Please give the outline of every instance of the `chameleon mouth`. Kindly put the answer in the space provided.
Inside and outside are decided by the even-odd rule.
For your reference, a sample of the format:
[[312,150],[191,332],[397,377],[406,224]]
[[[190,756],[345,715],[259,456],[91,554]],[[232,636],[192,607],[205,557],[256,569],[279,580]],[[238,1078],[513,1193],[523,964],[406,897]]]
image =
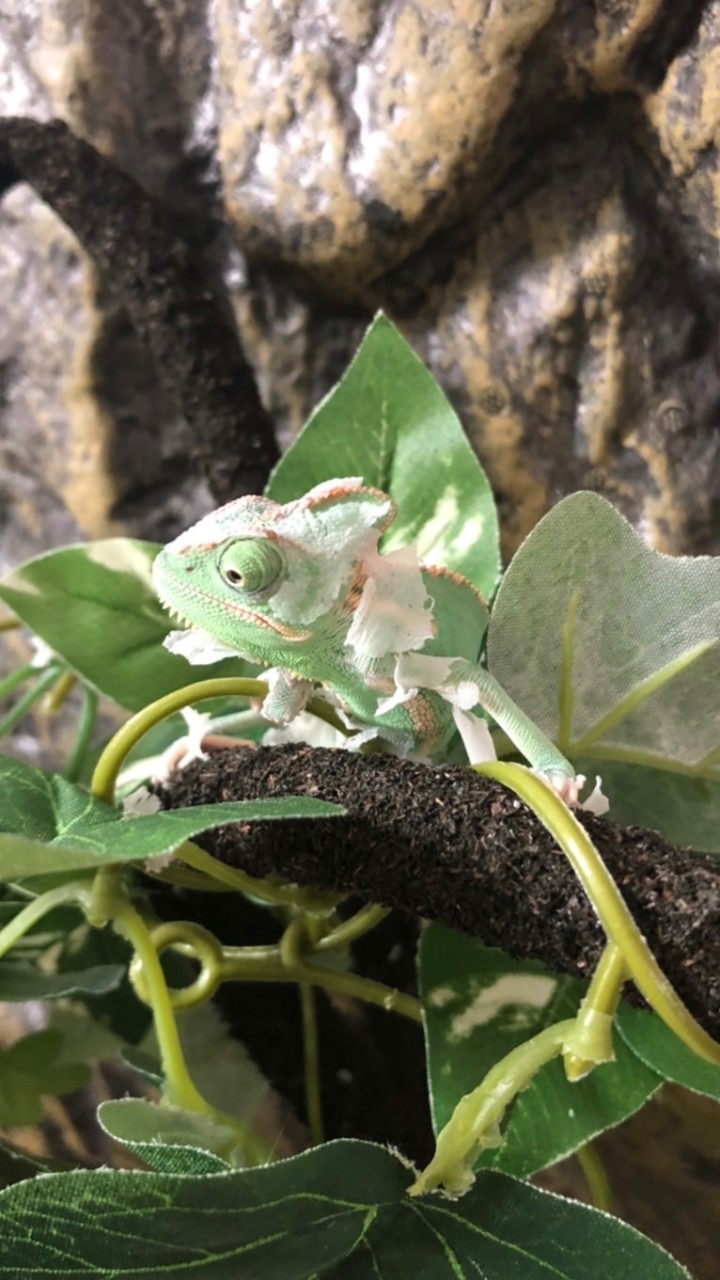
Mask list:
[[[278,620],[271,620],[252,610],[236,603],[225,601],[225,608],[240,618],[271,633],[286,642],[299,642],[309,639],[313,633],[307,629],[300,630],[284,624]],[[206,631],[205,627],[189,618],[180,611],[175,604],[169,604],[163,594],[158,590],[159,599],[172,618],[184,628],[194,631]],[[217,603],[212,595],[195,589],[192,596],[212,603]]]

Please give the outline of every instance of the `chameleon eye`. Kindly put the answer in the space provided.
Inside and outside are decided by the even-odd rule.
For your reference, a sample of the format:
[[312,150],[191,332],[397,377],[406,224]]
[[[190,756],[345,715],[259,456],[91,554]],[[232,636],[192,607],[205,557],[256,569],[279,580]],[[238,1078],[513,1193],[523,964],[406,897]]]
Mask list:
[[265,598],[273,594],[279,587],[285,575],[285,563],[283,555],[276,545],[265,538],[239,539],[227,544],[220,557],[219,568],[223,578],[228,585],[245,595]]

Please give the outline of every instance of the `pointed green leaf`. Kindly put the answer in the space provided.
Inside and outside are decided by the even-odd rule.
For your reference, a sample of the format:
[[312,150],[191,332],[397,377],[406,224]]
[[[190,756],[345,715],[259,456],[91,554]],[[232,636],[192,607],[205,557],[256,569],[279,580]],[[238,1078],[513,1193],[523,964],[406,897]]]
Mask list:
[[718,744],[720,650],[717,641],[720,606],[720,558],[666,558],[646,546],[612,507],[594,494],[577,494],[559,504],[526,540],[510,567],[499,593],[490,626],[489,657],[491,668],[526,709],[551,734],[565,738],[564,747],[581,772],[602,777],[612,820],[658,830],[669,840],[705,851],[719,851],[718,822],[720,815],[720,762],[699,764]]
[[234,822],[270,819],[330,817],[344,812],[339,806],[307,797],[286,797],[200,806],[126,818],[119,810],[103,803],[79,787],[58,776],[48,774],[19,762],[0,756],[0,832],[0,882],[94,867],[103,863],[143,859],[172,851],[182,843],[203,831]]
[[0,755],[0,832],[15,833],[33,840],[68,840],[91,829],[99,829],[102,825],[117,822],[119,811],[92,796],[89,792],[69,782],[61,776],[44,772],[20,761]]
[[101,965],[74,972],[47,973],[33,965],[6,961],[0,965],[0,1001],[23,1001],[39,999],[52,999],[82,994],[101,995],[117,988],[124,977],[125,969],[118,965]]
[[323,480],[361,475],[366,483],[391,494],[398,506],[398,516],[383,544],[386,550],[418,540],[421,559],[462,573],[489,598],[495,588],[499,567],[497,517],[488,481],[468,443],[458,419],[436,382],[389,320],[381,314],[373,322],[344,378],[320,405],[274,471],[267,492],[275,501],[288,502]]
[[617,1017],[616,1024],[624,1041],[641,1061],[664,1078],[701,1094],[720,1100],[720,1068],[700,1058],[682,1043],[656,1014],[623,1004]]
[[68,1169],[68,1162],[35,1157],[29,1155],[4,1139],[0,1144],[0,1189],[37,1176],[42,1173],[57,1172]]
[[[0,597],[39,637],[90,685],[133,712],[155,699],[195,681],[198,675],[185,660],[164,650],[161,643],[175,624],[156,598],[149,571],[159,546],[127,538],[112,538],[85,545],[65,547],[33,558],[0,580]],[[203,668],[205,677],[247,675],[252,669],[239,659],[225,661]]]
[[[500,951],[433,924],[423,934],[420,952],[420,978],[426,1034],[432,1109],[436,1132],[445,1125],[460,1099],[479,1085],[487,1071],[509,1052],[552,1023],[574,1016],[585,991],[585,984],[550,974],[538,962],[513,960]],[[505,1140],[501,1148],[483,1151],[478,1164],[524,1177],[575,1151],[595,1135],[617,1124],[638,1109],[660,1086],[659,1076],[641,1064],[620,1040],[616,1045],[617,1062],[597,1067],[587,1078],[572,1084],[567,1081],[559,1058],[545,1065],[511,1106],[503,1129]]]
[[36,1124],[42,1117],[42,1098],[47,1095],[57,1096],[85,1086],[90,1079],[90,1068],[83,1063],[57,1063],[63,1048],[63,1037],[58,1031],[45,1030],[27,1035],[8,1048],[0,1051],[0,1126],[9,1127]]
[[198,1175],[221,1172],[231,1167],[216,1152],[227,1149],[234,1137],[232,1129],[216,1124],[209,1116],[193,1115],[176,1107],[160,1106],[143,1099],[127,1098],[101,1103],[97,1113],[100,1124],[111,1137],[121,1143],[156,1172],[173,1174]]
[[698,765],[703,778],[720,781],[720,557],[668,557],[650,549],[611,505],[593,493],[577,493],[563,500],[538,524],[514,557],[503,580],[490,621],[488,644],[489,668],[532,719],[559,743],[571,758],[588,757],[607,760],[640,765],[668,761],[684,766]]
[[491,1278],[495,1280],[613,1280],[628,1275],[664,1280],[687,1280],[687,1272],[663,1251],[629,1226],[604,1214],[492,1172],[482,1172],[473,1190],[458,1203],[434,1198],[412,1201],[405,1194],[413,1175],[389,1150],[346,1139],[261,1169],[196,1177],[108,1170],[62,1174],[9,1187],[0,1196],[5,1241],[0,1256],[0,1278],[76,1280],[111,1275],[117,1280],[152,1276],[158,1280],[234,1280],[264,1276],[276,1280],[368,1280],[412,1276],[428,1280]]

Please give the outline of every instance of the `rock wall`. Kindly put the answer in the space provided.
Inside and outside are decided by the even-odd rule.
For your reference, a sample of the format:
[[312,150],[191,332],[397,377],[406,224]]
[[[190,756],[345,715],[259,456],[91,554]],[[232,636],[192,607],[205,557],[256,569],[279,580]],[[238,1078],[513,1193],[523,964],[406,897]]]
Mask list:
[[[619,504],[655,545],[672,553],[718,548],[720,345],[717,328],[720,200],[718,157],[720,2],[689,0],[534,0],[490,6],[483,0],[295,0],[286,4],[167,0],[66,0],[17,4],[0,20],[0,107],[4,117],[60,118],[181,221],[200,271],[227,298],[279,439],[284,443],[343,369],[369,316],[380,305],[395,319],[452,397],[498,491],[509,550],[558,496],[581,485],[596,488]],[[0,212],[0,472],[3,563],[58,540],[120,529],[160,537],[207,507],[220,488],[198,470],[196,433],[136,328],[79,243],[33,189],[10,181]],[[242,457],[228,461],[237,482]]]

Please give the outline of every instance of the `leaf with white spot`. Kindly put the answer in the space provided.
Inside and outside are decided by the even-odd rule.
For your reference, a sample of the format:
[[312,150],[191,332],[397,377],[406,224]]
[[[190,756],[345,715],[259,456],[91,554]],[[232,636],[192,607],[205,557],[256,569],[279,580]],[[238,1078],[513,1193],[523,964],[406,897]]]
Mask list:
[[389,1150],[361,1141],[335,1141],[264,1168],[193,1176],[106,1170],[52,1175],[10,1187],[0,1195],[3,1228],[0,1279],[121,1280],[186,1280],[317,1280],[374,1280],[415,1276],[433,1280],[616,1280],[620,1276],[650,1277],[654,1280],[689,1280],[687,1272],[660,1248],[619,1220],[490,1171],[481,1173],[473,1190],[458,1203],[432,1197],[413,1201],[406,1194],[414,1173]]
[[344,377],[318,407],[275,469],[266,494],[282,504],[299,497],[316,484],[337,477],[361,475],[365,483],[393,496],[399,512],[381,546],[386,551],[417,541],[420,558],[428,564],[441,565],[463,574],[490,598],[499,573],[499,551],[496,509],[489,483],[468,442],[458,418],[437,383],[395,327],[383,314],[376,316]]
[[[439,1133],[462,1097],[477,1087],[489,1069],[516,1047],[551,1024],[575,1015],[587,985],[566,977],[552,976],[538,962],[513,960],[500,951],[434,924],[423,933],[420,954],[420,975],[434,1128]],[[658,1075],[642,1063],[616,1038],[617,1061],[596,1068],[588,1077],[576,1083],[567,1082],[560,1059],[546,1064],[510,1107],[504,1128],[504,1145],[482,1153],[475,1167],[490,1166],[523,1178],[580,1148],[592,1137],[616,1125],[640,1107],[661,1084]]]

